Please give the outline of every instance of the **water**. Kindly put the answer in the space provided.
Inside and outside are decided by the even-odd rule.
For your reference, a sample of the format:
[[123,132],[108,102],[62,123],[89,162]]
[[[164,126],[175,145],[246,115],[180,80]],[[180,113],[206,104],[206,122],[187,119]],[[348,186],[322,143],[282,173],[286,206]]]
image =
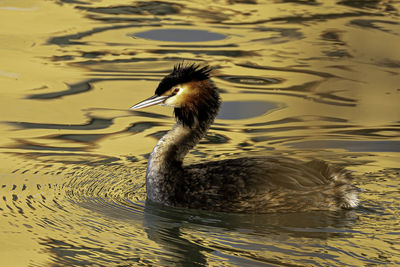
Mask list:
[[[75,265],[122,266],[206,266],[367,266],[400,264],[399,217],[400,179],[400,3],[396,1],[180,1],[173,2],[78,1],[0,1],[0,197],[0,253],[3,266],[71,266]],[[173,123],[170,108],[157,107],[131,112],[127,108],[152,94],[160,79],[182,60],[208,63],[216,69],[213,80],[221,90],[224,103],[218,118],[207,136],[186,159],[189,163],[251,155],[282,155],[305,159],[318,158],[344,166],[354,173],[356,185],[363,190],[360,207],[351,211],[252,215],[230,214],[169,208],[145,203],[144,177],[147,158],[157,140]]]

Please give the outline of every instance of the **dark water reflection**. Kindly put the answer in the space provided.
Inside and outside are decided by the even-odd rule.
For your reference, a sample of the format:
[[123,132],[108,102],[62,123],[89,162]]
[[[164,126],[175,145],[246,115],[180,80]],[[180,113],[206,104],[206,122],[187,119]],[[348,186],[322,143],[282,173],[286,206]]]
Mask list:
[[220,40],[225,38],[225,36],[221,34],[206,31],[198,30],[174,29],[167,29],[163,30],[152,30],[135,34],[135,37],[160,41],[181,42],[203,42]]
[[[3,263],[7,266],[88,265],[175,266],[331,266],[400,265],[398,229],[399,207],[400,87],[400,34],[399,4],[395,1],[224,1],[220,2],[108,1],[58,0],[54,1],[0,2],[0,20],[4,25],[0,39],[0,95],[0,251],[4,251]],[[360,207],[352,211],[254,215],[232,214],[170,208],[146,202],[144,177],[148,156],[156,142],[173,124],[170,110],[158,107],[142,111],[127,111],[133,104],[151,95],[162,77],[181,61],[207,63],[214,67],[213,80],[219,88],[224,102],[216,121],[207,135],[188,156],[187,163],[255,155],[289,156],[301,159],[319,158],[344,166],[354,173],[357,186],[362,189]]]

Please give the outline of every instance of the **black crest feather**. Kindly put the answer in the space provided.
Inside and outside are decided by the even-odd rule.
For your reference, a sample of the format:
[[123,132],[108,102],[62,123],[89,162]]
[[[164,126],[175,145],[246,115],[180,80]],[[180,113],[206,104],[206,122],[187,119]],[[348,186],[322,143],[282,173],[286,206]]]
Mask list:
[[194,63],[190,64],[178,63],[180,64],[175,65],[173,71],[162,79],[155,92],[156,95],[161,95],[165,92],[170,89],[174,86],[179,84],[186,83],[192,81],[200,81],[204,80],[209,79],[211,70],[213,70],[209,66],[205,66],[201,67],[200,65]]

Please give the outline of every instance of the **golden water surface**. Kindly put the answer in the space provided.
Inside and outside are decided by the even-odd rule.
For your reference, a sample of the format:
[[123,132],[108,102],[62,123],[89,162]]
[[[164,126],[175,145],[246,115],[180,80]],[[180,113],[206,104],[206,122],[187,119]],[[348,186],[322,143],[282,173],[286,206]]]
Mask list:
[[[292,0],[261,1],[251,0],[197,1],[47,0],[0,1],[0,248],[1,266],[172,266],[371,266],[400,265],[400,1]],[[146,203],[144,179],[147,159],[158,138],[173,125],[172,110],[164,107],[154,107],[141,111],[127,111],[130,106],[152,95],[160,79],[182,60],[209,64],[215,68],[213,81],[221,90],[224,103],[214,125],[206,137],[187,157],[187,163],[254,155],[283,155],[303,159],[318,158],[344,166],[353,172],[356,185],[363,190],[360,207],[351,211],[253,215],[229,214],[169,208]]]

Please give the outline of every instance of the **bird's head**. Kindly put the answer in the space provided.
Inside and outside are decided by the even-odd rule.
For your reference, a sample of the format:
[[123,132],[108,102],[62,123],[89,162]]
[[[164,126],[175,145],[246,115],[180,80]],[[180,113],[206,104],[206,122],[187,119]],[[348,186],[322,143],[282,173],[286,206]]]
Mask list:
[[206,115],[211,111],[215,113],[218,109],[219,105],[219,97],[215,87],[210,80],[211,67],[207,66],[202,67],[196,64],[185,65],[183,64],[179,64],[174,67],[173,71],[162,79],[157,88],[153,96],[138,103],[130,108],[130,110],[135,110],[155,105],[161,105],[175,107],[175,115],[183,124],[191,127],[196,119],[199,121],[206,119]]

